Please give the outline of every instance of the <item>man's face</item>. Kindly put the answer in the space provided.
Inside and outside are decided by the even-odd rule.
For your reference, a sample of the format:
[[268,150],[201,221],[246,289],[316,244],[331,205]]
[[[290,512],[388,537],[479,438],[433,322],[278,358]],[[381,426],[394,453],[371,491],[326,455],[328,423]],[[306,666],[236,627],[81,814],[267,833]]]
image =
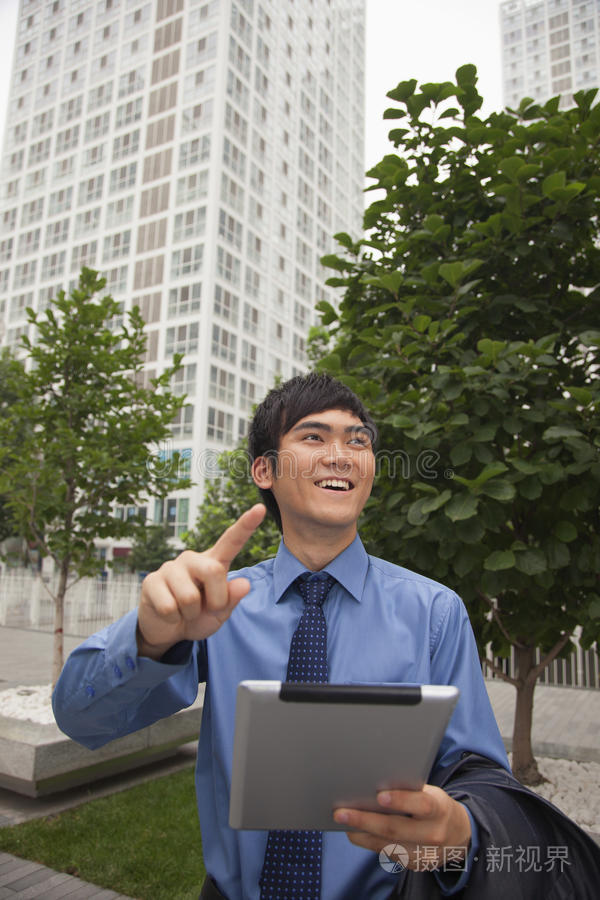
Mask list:
[[285,536],[287,529],[297,530],[305,526],[324,526],[343,531],[356,531],[356,522],[371,492],[374,474],[375,462],[370,433],[358,417],[345,410],[334,409],[308,415],[298,422],[281,437],[274,473],[269,463],[254,468],[255,479],[260,487],[271,488],[279,507]]

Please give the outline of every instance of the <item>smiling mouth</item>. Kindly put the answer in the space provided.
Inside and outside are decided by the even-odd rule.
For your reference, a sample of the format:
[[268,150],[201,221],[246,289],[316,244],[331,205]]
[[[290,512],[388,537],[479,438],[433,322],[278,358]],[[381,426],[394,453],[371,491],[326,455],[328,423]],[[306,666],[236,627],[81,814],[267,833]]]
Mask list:
[[341,479],[324,479],[315,483],[316,486],[322,489],[343,492],[347,492],[353,489],[354,485],[350,481]]

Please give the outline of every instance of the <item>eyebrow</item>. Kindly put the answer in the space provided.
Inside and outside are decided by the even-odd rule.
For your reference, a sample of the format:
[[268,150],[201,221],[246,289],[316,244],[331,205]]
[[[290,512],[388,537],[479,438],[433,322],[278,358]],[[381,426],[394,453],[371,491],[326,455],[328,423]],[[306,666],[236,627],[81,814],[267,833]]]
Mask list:
[[[331,425],[315,420],[310,421],[306,421],[296,425],[292,430],[293,432],[304,430],[321,430],[329,433],[333,430]],[[359,425],[349,425],[344,428],[344,433],[364,433],[370,436],[368,427],[363,424]]]

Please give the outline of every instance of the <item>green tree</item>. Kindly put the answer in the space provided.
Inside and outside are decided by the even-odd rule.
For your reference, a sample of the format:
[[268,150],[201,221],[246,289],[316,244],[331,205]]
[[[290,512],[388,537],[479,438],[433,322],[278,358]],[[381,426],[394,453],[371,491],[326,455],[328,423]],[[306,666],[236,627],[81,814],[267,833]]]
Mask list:
[[127,559],[127,564],[132,571],[149,573],[156,570],[166,561],[173,559],[177,554],[177,550],[168,542],[170,526],[166,524],[142,526],[137,532],[132,545],[132,550]]
[[[396,103],[384,115],[399,122],[389,135],[399,153],[388,154],[369,173],[378,196],[364,214],[365,237],[354,242],[347,233],[336,236],[344,251],[322,261],[338,271],[329,283],[346,289],[338,312],[325,302],[319,305],[331,341],[319,367],[337,374],[365,397],[381,426],[383,447],[375,493],[366,509],[364,532],[372,551],[452,585],[465,599],[481,650],[491,644],[490,667],[517,689],[512,762],[517,776],[532,783],[540,778],[530,745],[533,701],[536,679],[552,660],[571,651],[575,627],[581,627],[581,644],[588,649],[600,635],[600,520],[599,319],[600,107],[592,105],[597,91],[578,92],[574,109],[560,111],[558,97],[541,106],[526,98],[518,108],[480,118],[475,66],[459,68],[455,83],[417,85],[415,80],[402,82],[387,95]],[[517,674],[509,678],[492,657],[506,657],[513,647]]]
[[[183,537],[186,548],[198,551],[204,551],[213,545],[223,532],[228,527],[244,512],[260,500],[258,490],[251,477],[247,441],[243,440],[235,450],[222,453],[218,458],[219,475],[207,482],[203,503],[199,508],[195,528]],[[234,563],[236,568],[251,566],[276,554],[281,535],[273,519],[268,516],[236,557]]]
[[[143,321],[136,306],[119,325],[120,306],[109,296],[99,297],[106,283],[95,271],[83,268],[78,285],[68,297],[62,290],[43,314],[28,310],[28,318],[34,332],[33,340],[22,339],[29,365],[23,377],[13,382],[17,397],[0,421],[0,491],[20,532],[43,555],[53,558],[59,576],[53,596],[55,606],[53,679],[55,683],[63,665],[63,613],[65,592],[79,578],[96,573],[102,566],[94,546],[95,538],[121,538],[131,534],[136,523],[114,517],[113,504],[128,506],[147,496],[164,496],[167,491],[186,485],[177,475],[177,465],[168,472],[151,465],[155,444],[170,434],[169,424],[185,399],[171,394],[168,387],[171,376],[180,364],[180,358],[147,388],[141,387],[141,375],[146,343]],[[11,434],[23,428],[29,437],[16,449]]]
[[[18,385],[25,375],[23,364],[12,355],[7,347],[0,352],[0,420],[6,419],[18,396]],[[16,524],[4,496],[0,494],[0,542],[6,538],[16,536]],[[17,427],[7,432],[7,439],[16,451],[21,447],[25,440],[24,423],[18,423]]]

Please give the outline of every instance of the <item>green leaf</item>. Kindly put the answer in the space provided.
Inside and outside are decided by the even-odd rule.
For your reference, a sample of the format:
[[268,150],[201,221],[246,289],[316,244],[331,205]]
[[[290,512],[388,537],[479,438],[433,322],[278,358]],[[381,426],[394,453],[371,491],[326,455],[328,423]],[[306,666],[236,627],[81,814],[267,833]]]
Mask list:
[[463,276],[463,263],[459,261],[451,263],[442,263],[439,267],[439,273],[444,280],[453,288],[456,288]]
[[457,69],[455,75],[457,83],[460,87],[464,88],[474,86],[477,81],[477,69],[475,65],[471,64],[465,64]]
[[422,526],[427,520],[428,514],[423,507],[429,498],[420,498],[410,506],[407,513],[407,520],[409,524],[416,526]]
[[555,525],[552,532],[555,537],[562,542],[568,543],[576,539],[578,533],[576,528],[571,522],[564,520],[560,520]]
[[481,493],[496,500],[504,502],[511,501],[515,495],[515,488],[513,484],[507,481],[502,481],[495,479],[486,483],[481,490]]
[[588,607],[588,614],[592,619],[596,619],[600,618],[600,598],[596,597],[591,602]]
[[467,442],[461,442],[450,449],[450,458],[453,465],[458,466],[470,461],[472,454],[472,445]]
[[384,110],[383,117],[384,120],[393,119],[399,119],[404,117],[407,115],[406,111],[396,108],[388,108]]
[[430,316],[424,315],[420,315],[414,318],[413,325],[417,332],[422,333],[426,331],[432,320]]
[[510,550],[503,550],[505,551],[495,550],[484,560],[484,569],[490,571],[499,571],[513,568],[516,562],[514,553]]
[[395,295],[397,294],[404,280],[401,272],[397,271],[382,275],[379,280],[382,287],[383,287],[391,293]]
[[552,538],[545,543],[545,549],[549,567],[552,569],[560,569],[570,564],[571,556],[569,549],[566,544]]
[[566,388],[573,398],[581,405],[586,406],[593,401],[593,397],[592,391],[587,388],[580,387],[568,386]]
[[544,431],[542,437],[546,441],[552,441],[575,437],[582,437],[581,432],[577,429],[567,426],[551,426]]
[[407,416],[403,414],[396,413],[386,418],[386,423],[390,423],[393,427],[402,429],[411,428],[415,425],[413,420]]
[[321,314],[321,320],[324,325],[328,325],[335,321],[338,317],[338,314],[332,305],[328,301],[322,300],[316,304],[316,308]]
[[452,495],[451,491],[447,489],[442,492],[436,497],[429,497],[424,500],[422,507],[422,511],[424,514],[428,514],[440,508],[449,501]]
[[536,478],[531,477],[518,482],[516,486],[518,491],[519,495],[528,500],[534,500],[540,497],[542,493],[542,486],[539,480]]
[[547,562],[544,554],[539,550],[528,550],[516,554],[516,568],[525,574],[531,576],[537,575],[547,570]]
[[476,487],[480,487],[493,478],[509,470],[508,468],[503,462],[496,462],[485,466],[478,476],[474,479],[473,484]]
[[393,100],[400,102],[405,101],[414,94],[417,84],[416,78],[398,83],[397,87],[387,93],[386,96]]
[[552,198],[553,192],[558,188],[564,188],[566,181],[566,173],[563,171],[559,171],[551,174],[544,179],[542,183],[542,192],[547,198]]
[[455,495],[446,505],[444,511],[446,516],[452,521],[459,521],[470,518],[476,514],[478,506],[478,498],[471,494],[466,492],[462,492]]

